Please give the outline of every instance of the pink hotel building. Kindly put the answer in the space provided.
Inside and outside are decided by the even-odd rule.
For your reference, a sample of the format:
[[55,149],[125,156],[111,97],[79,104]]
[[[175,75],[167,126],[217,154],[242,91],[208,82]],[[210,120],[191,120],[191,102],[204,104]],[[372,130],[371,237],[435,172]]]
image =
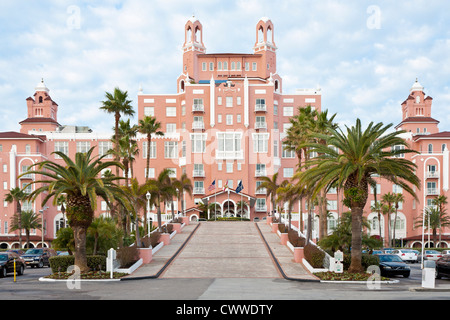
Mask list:
[[[217,203],[217,210],[224,216],[243,216],[252,220],[265,217],[273,209],[264,191],[256,191],[261,176],[270,176],[279,171],[279,182],[292,177],[296,169],[297,160],[294,154],[283,150],[283,141],[290,117],[297,113],[297,108],[309,105],[321,110],[321,89],[301,89],[292,94],[284,94],[282,79],[277,72],[274,27],[270,19],[262,18],[257,24],[253,54],[227,53],[207,54],[203,39],[203,25],[193,16],[185,25],[185,42],[183,46],[183,69],[177,80],[177,92],[173,94],[145,94],[140,87],[138,95],[138,119],[151,114],[161,122],[165,136],[152,139],[150,156],[146,154],[146,137],[138,136],[140,151],[134,166],[134,174],[141,183],[145,180],[146,157],[151,156],[149,177],[156,177],[163,168],[170,168],[177,179],[186,172],[193,184],[193,196],[184,195],[186,214],[192,219],[199,219],[198,202]],[[58,106],[49,95],[49,91],[43,81],[36,87],[34,96],[27,99],[27,118],[20,123],[20,132],[0,132],[0,178],[3,183],[0,193],[2,199],[15,186],[25,187],[36,176],[28,175],[18,178],[31,164],[44,160],[60,161],[52,152],[58,150],[71,156],[95,146],[98,154],[105,154],[112,146],[110,133],[98,134],[85,127],[59,125],[57,118]],[[420,153],[411,157],[418,166],[417,173],[421,178],[423,187],[417,192],[420,202],[405,193],[406,200],[399,209],[396,232],[396,238],[411,246],[420,245],[421,228],[414,228],[414,220],[437,194],[449,195],[449,153],[447,146],[450,141],[450,132],[438,132],[438,121],[431,118],[432,98],[426,97],[420,84],[416,81],[402,107],[403,120],[396,128],[406,130],[405,138]],[[23,210],[43,211],[45,246],[49,246],[59,228],[64,225],[64,218],[59,208],[49,204],[43,209],[39,198],[35,203],[22,202]],[[0,248],[18,247],[18,231],[10,232],[10,221],[15,211],[15,205],[4,202],[0,215]],[[329,230],[335,225],[339,214],[345,211],[334,190],[328,193]],[[373,201],[370,197],[366,209],[366,215],[372,224],[371,235],[379,235],[377,214],[369,212]],[[380,180],[378,187],[378,195],[390,192],[403,192],[397,187]],[[31,246],[42,247],[42,233],[32,229]],[[108,215],[107,203],[99,203],[98,215]],[[446,247],[450,242],[450,236],[446,228],[441,239]],[[382,234],[387,238],[387,217],[382,217]],[[299,203],[294,206],[294,222],[298,222]],[[234,192],[240,181],[245,188],[239,193]],[[174,201],[175,210],[181,210],[179,203]],[[246,206],[237,205],[240,200],[247,202]],[[166,203],[165,211],[170,213],[170,205]],[[317,218],[313,229],[318,230]],[[215,180],[215,189],[209,188]],[[307,220],[304,212],[302,219]]]

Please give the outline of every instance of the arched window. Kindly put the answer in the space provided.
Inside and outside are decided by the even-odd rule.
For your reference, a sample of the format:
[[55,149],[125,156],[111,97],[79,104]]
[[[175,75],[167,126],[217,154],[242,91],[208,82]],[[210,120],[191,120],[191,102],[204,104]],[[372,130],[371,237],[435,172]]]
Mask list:
[[429,154],[433,153],[433,145],[432,144],[428,144],[428,152]]
[[43,103],[43,98],[41,95],[39,98],[39,103]]
[[27,154],[31,154],[31,147],[28,143],[25,147],[25,153]]
[[416,99],[416,103],[420,103],[420,96],[417,96]]
[[442,152],[444,152],[447,147],[447,145],[446,144],[442,144]]
[[264,29],[262,25],[258,30],[258,43],[262,43],[264,40]]

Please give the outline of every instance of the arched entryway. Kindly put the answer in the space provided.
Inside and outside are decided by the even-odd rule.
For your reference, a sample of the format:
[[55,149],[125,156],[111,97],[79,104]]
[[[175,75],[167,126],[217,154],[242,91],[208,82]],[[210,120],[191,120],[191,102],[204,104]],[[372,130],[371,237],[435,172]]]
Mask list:
[[232,200],[228,200],[224,202],[222,206],[222,216],[225,217],[236,217],[236,211],[235,204]]

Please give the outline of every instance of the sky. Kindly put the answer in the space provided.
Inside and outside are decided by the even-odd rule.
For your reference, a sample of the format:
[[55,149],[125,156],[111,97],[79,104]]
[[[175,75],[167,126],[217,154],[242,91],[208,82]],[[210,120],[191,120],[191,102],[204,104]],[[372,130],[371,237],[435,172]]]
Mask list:
[[[34,89],[43,78],[53,100],[59,105],[58,122],[62,125],[74,125],[87,126],[100,133],[112,131],[114,120],[112,116],[99,109],[106,92],[113,92],[115,87],[126,90],[137,112],[137,96],[140,85],[146,94],[176,94],[176,79],[182,72],[182,45],[184,41],[184,25],[194,14],[203,25],[203,41],[209,53],[251,53],[256,39],[256,25],[261,17],[269,17],[274,25],[274,35],[277,48],[277,72],[283,79],[283,93],[290,94],[301,88],[322,88],[322,109],[337,114],[336,120],[342,125],[353,125],[358,117],[365,125],[371,121],[398,124],[401,120],[401,103],[408,97],[410,88],[417,78],[433,101],[432,116],[440,122],[440,131],[450,131],[450,1],[442,0],[377,1],[351,0],[341,1],[333,0],[276,0],[189,0],[108,0],[102,1],[30,0],[26,1],[0,0],[0,131],[19,131],[19,122],[26,118],[26,99],[34,94]],[[131,121],[137,123],[137,116]]]

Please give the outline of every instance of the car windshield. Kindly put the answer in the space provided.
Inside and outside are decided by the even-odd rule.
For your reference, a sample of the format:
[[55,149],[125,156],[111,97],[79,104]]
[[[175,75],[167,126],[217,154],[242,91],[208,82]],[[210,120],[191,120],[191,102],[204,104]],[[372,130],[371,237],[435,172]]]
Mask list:
[[439,254],[439,252],[432,250],[428,250],[427,249],[426,254]]
[[379,256],[380,262],[403,262],[400,257],[399,257],[396,255],[381,255]]
[[26,251],[26,254],[40,254],[42,253],[42,249],[30,249]]
[[0,261],[7,261],[8,259],[8,255],[6,254],[0,254]]

